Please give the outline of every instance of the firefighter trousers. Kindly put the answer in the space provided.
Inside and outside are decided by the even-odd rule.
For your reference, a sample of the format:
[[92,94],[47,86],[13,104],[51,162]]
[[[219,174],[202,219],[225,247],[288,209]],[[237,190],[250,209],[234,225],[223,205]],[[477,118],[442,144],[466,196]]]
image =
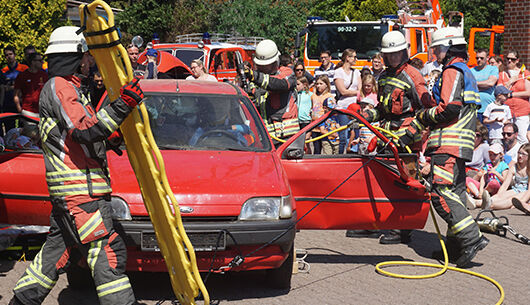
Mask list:
[[[50,231],[42,248],[15,286],[14,293],[21,302],[28,305],[41,304],[56,283],[60,274],[65,272],[69,265],[78,262],[73,260],[72,251],[76,249],[85,257],[95,283],[98,297],[101,305],[128,304],[134,304],[135,298],[128,277],[124,274],[126,265],[126,249],[125,244],[121,237],[115,232],[113,228],[109,228],[109,234],[94,241],[83,244],[79,242],[79,237],[71,216],[67,211],[61,211],[54,206],[50,219]],[[99,206],[103,218],[107,218],[111,224],[110,202],[101,199]]]
[[478,225],[468,211],[465,204],[465,194],[466,190],[465,179],[465,160],[446,154],[437,154],[431,156],[431,169],[430,178],[432,187],[431,194],[431,201],[435,210],[448,224],[447,237],[456,239],[461,248],[474,244],[480,239],[481,235]]

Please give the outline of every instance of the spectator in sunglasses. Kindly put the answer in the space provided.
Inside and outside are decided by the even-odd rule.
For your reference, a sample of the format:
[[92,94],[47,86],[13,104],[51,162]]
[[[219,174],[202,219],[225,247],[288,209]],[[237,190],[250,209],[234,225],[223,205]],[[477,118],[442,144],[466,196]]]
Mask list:
[[476,54],[477,66],[473,67],[471,71],[477,82],[481,104],[481,106],[477,113],[478,119],[483,123],[483,116],[487,106],[495,101],[494,90],[496,84],[499,77],[498,67],[494,66],[488,65],[488,51],[485,49],[477,49]]
[[305,76],[311,87],[315,78],[310,73],[305,70],[305,67],[302,61],[297,61],[294,66],[294,72],[297,79]]
[[502,130],[502,134],[503,138],[502,141],[504,148],[504,161],[512,166],[511,162],[517,160],[517,153],[521,145],[517,140],[518,136],[518,128],[516,124],[512,123],[506,123]]
[[514,50],[510,50],[505,57],[507,65],[507,70],[500,74],[499,83],[512,91],[509,95],[505,103],[505,104],[509,106],[514,118],[514,122],[520,131],[517,140],[519,143],[523,144],[528,142],[525,131],[528,130],[530,122],[529,118],[530,110],[530,105],[529,101],[530,95],[530,82],[527,77],[530,77],[530,73],[519,65],[519,53]]

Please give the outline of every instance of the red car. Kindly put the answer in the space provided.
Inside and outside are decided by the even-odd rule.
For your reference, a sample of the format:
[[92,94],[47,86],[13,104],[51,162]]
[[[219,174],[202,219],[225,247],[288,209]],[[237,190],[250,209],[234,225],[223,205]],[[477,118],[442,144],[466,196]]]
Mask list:
[[[272,285],[281,288],[290,288],[295,234],[294,225],[299,229],[347,229],[423,228],[428,214],[428,199],[422,185],[408,176],[400,162],[396,162],[397,152],[374,157],[357,155],[304,155],[304,133],[335,113],[330,113],[305,128],[278,149],[275,148],[253,104],[241,89],[228,83],[174,80],[142,80],[140,84],[146,95],[145,101],[153,134],[164,158],[169,182],[179,204],[186,231],[195,248],[199,269],[203,271],[225,267],[238,255],[245,257],[244,262],[228,271],[236,271],[266,269]],[[37,149],[17,149],[9,146],[0,155],[0,223],[47,225],[51,208],[44,176],[45,172],[41,152]],[[115,221],[128,246],[128,270],[166,272],[166,267],[158,250],[157,242],[126,152],[121,157],[109,150],[108,156],[113,192],[112,202]],[[15,118],[25,120],[23,116],[3,114],[0,119],[7,120]],[[318,206],[300,222],[295,221],[319,202]],[[416,162],[414,155],[406,155],[412,165]],[[69,281],[77,281],[70,272]],[[267,246],[255,252],[260,246],[269,242]],[[343,181],[342,186],[330,194]],[[358,173],[349,178],[357,169]]]

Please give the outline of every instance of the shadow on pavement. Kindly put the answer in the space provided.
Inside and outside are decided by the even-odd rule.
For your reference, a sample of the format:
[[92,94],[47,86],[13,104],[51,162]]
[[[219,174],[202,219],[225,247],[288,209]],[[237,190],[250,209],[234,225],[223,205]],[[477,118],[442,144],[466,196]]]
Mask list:
[[14,265],[16,264],[16,260],[7,260],[1,259],[0,262],[0,277],[6,276],[2,273],[6,273],[13,269]]
[[[250,298],[273,297],[287,294],[289,290],[279,290],[268,288],[264,285],[263,280],[265,273],[264,271],[249,271],[245,272],[229,272],[225,274],[211,274],[206,285],[210,296],[211,304],[216,304],[222,300],[241,300]],[[129,275],[135,295],[140,304],[142,300],[157,301],[161,304],[170,304],[175,298],[168,273],[163,273],[131,272]],[[205,274],[202,274],[204,280]]]

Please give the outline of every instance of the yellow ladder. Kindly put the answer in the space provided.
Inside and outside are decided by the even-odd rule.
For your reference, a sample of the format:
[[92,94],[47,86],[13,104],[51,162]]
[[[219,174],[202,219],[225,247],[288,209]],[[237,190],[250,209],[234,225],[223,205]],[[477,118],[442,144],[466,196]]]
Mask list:
[[[187,236],[182,223],[179,207],[169,185],[166,175],[163,159],[152,135],[145,105],[142,104],[127,118],[121,126],[127,148],[128,157],[138,180],[144,202],[153,224],[158,242],[169,272],[174,293],[181,304],[194,304],[200,290],[204,298],[204,303],[209,305],[209,295],[200,276],[193,247]],[[119,98],[119,89],[133,78],[131,64],[125,49],[120,43],[120,38],[114,24],[114,15],[109,5],[101,0],[97,0],[87,5],[81,5],[79,9],[82,24],[85,28],[84,33],[90,52],[95,59],[111,101]],[[106,12],[108,19],[98,15],[96,11],[98,7]]]

